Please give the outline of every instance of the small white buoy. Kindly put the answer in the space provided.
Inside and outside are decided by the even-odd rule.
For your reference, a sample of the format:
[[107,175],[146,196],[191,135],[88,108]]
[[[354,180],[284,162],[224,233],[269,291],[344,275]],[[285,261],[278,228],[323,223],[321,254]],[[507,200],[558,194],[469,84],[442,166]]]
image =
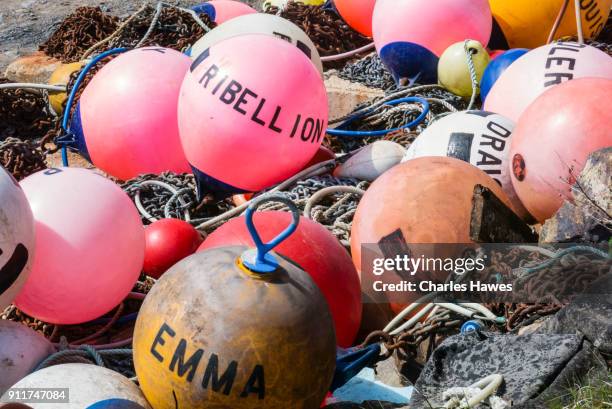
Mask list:
[[373,181],[386,171],[401,162],[402,158],[406,153],[405,149],[397,143],[389,141],[377,141],[364,147],[356,152],[347,160],[336,168],[333,173],[335,177],[349,177],[367,181]]

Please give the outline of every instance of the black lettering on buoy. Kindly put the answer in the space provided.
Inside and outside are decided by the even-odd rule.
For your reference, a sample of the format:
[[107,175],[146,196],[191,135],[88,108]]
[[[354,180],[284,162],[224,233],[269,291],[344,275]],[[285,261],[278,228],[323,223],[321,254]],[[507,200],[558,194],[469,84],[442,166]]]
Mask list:
[[235,361],[231,361],[221,378],[218,377],[218,366],[219,368],[218,357],[216,354],[212,354],[208,362],[202,382],[202,388],[207,389],[210,380],[211,382],[211,387],[214,392],[219,392],[223,388],[223,394],[228,395],[230,394],[236,376],[238,363]]
[[212,79],[218,74],[219,70],[219,68],[214,64],[212,64],[208,69],[202,76],[199,81],[199,84],[203,84],[202,83],[206,77],[206,82],[202,85],[205,89],[208,85],[211,79]]
[[281,111],[281,107],[279,106],[277,106],[273,117],[269,125],[269,129],[270,129],[278,133],[282,133],[282,129],[275,126],[277,120],[279,116]]
[[469,163],[471,156],[471,150],[473,139],[475,135],[471,133],[454,132],[450,136],[446,155],[450,157],[458,159]]
[[195,59],[195,60],[190,67],[190,72],[192,72],[206,59],[210,56],[210,48],[209,48],[205,50]]
[[281,39],[290,43],[292,43],[292,40],[290,36],[284,34],[279,32],[273,31],[273,35],[280,39]]
[[217,92],[225,82],[228,78],[230,76],[226,75],[214,88],[212,94],[212,95],[216,95]]
[[186,378],[188,382],[192,382],[195,372],[204,352],[202,349],[197,349],[191,357],[185,362],[185,359],[187,343],[185,339],[181,339],[174,353],[168,369],[173,372],[176,366],[177,368],[177,375],[180,377],[184,376],[187,371],[189,371]]
[[498,123],[491,121],[487,124],[487,129],[488,129],[499,136],[506,138],[511,135],[511,131],[507,129]]
[[158,47],[144,47],[146,48],[141,48],[141,51],[152,51],[157,52],[163,54],[165,54],[166,50],[164,48]]
[[[301,138],[304,142],[308,141],[312,135],[314,128],[314,120],[311,118],[307,118],[305,121],[302,129]],[[306,134],[306,130],[310,125],[310,128],[308,132],[308,134]]]
[[[28,262],[29,257],[29,253],[26,247],[22,244],[18,242],[12,254],[7,261],[5,265],[0,268],[0,294],[1,294],[8,290],[18,278]],[[4,254],[3,253],[2,249],[0,249],[0,255]]]
[[[597,24],[601,22],[603,18],[600,14],[599,17],[593,22],[591,24],[589,28],[592,30],[597,26]],[[593,33],[593,31],[590,32]]]
[[555,78],[551,80],[546,82],[545,82],[544,86],[547,87],[554,85],[560,84],[561,83],[565,80],[569,80],[573,79],[573,74],[571,73],[547,73],[546,75],[545,73],[545,78]]
[[478,150],[478,154],[482,155],[481,156],[480,160],[478,161],[476,165],[478,166],[485,165],[501,165],[502,161],[496,157],[484,151],[480,150]]
[[[501,174],[501,170],[499,169],[485,169],[484,172],[491,175],[492,174]],[[501,185],[501,182],[497,182],[500,183]]]
[[173,338],[176,334],[174,330],[169,326],[165,323],[163,323],[154,339],[150,349],[151,354],[160,362],[163,362],[163,357],[156,349],[156,345],[164,345],[165,341],[163,338],[163,334],[164,332],[168,333]]
[[[220,96],[220,100],[226,104],[232,104],[236,98],[237,94],[243,89],[243,86],[235,80],[232,80],[228,85]],[[229,100],[228,98],[229,95]]]
[[63,172],[61,169],[55,168],[49,168],[42,173],[45,175],[52,175]]
[[311,140],[312,143],[318,143],[323,135],[324,129],[323,125],[325,121],[318,119],[316,119],[316,124],[313,136]]
[[466,111],[467,114],[474,115],[482,117],[486,117],[494,114],[494,113],[486,111],[470,110],[471,111]]
[[256,365],[245,386],[240,396],[243,398],[248,397],[249,394],[254,393],[258,393],[258,400],[264,400],[265,396],[264,368],[260,365]]
[[248,102],[246,98],[248,96],[254,97],[255,99],[259,96],[248,88],[245,88],[244,90],[236,102],[233,108],[238,112],[244,115],[246,115],[246,111],[241,108],[241,105],[245,104]]
[[310,60],[312,56],[312,52],[310,48],[304,43],[298,40],[296,45],[298,49],[300,49]]
[[495,150],[501,152],[504,150],[506,143],[503,139],[496,138],[496,137],[484,134],[482,136],[483,139],[488,139],[489,141],[490,142],[484,141],[479,144],[482,146],[490,146]]
[[300,124],[301,118],[301,114],[298,114],[298,115],[294,124],[293,128],[291,132],[290,137],[293,138],[295,134],[299,124]]
[[265,104],[266,100],[265,98],[262,98],[257,108],[253,114],[251,118],[253,121],[263,126],[265,126],[265,121],[264,121],[259,118],[258,119],[258,115]]
[[551,64],[554,60],[555,61],[557,66],[561,66],[565,60],[566,61],[568,62],[568,69],[570,70],[574,70],[575,65],[576,61],[574,58],[562,57],[551,57],[547,59],[546,64],[546,68],[549,69],[551,68]]

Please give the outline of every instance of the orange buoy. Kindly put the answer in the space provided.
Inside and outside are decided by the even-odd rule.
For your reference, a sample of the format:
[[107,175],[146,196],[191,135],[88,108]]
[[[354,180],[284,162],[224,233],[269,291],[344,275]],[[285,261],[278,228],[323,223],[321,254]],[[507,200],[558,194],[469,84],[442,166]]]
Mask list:
[[343,19],[349,26],[363,35],[368,37],[372,37],[372,21],[376,0],[334,0],[334,5]]
[[[497,183],[483,171],[461,160],[445,157],[422,157],[405,162],[392,168],[377,179],[366,192],[357,209],[351,231],[351,248],[354,262],[361,274],[363,290],[375,299],[380,292],[374,290],[372,277],[365,277],[362,268],[362,244],[377,245],[385,257],[389,258],[388,250],[419,253],[428,251],[426,246],[415,246],[415,244],[442,243],[472,244],[470,237],[470,226],[473,191],[477,184],[487,187],[509,207],[510,201]],[[395,297],[387,294],[391,304],[406,305],[420,297],[418,292],[408,293],[394,293]],[[385,273],[384,277],[394,279],[392,273]]]
[[569,81],[551,88],[535,100],[520,117],[514,132],[510,148],[510,157],[512,169],[512,183],[520,199],[529,212],[540,222],[550,218],[560,207],[565,199],[572,199],[572,186],[583,168],[589,154],[599,149],[612,146],[612,113],[609,109],[609,99],[612,94],[612,80],[600,78],[584,78]]
[[[323,225],[301,216],[297,231],[278,246],[276,251],[296,262],[308,273],[324,295],[329,306],[335,326],[338,345],[342,347],[351,347],[360,324],[362,311],[360,281],[349,254],[336,238]],[[231,219],[212,233],[199,248],[198,252],[208,249],[233,245],[253,245],[253,241],[245,223],[245,216]],[[253,218],[263,240],[270,240],[290,222],[291,214],[283,211],[258,212]]]

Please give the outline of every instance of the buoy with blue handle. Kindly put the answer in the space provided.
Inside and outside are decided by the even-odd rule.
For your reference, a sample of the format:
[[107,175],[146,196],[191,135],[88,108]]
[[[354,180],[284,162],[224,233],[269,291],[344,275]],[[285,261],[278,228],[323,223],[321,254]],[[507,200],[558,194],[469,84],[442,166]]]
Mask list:
[[[292,201],[282,196],[264,196],[253,201],[246,214],[247,224],[257,248],[238,246],[219,247],[197,253],[182,260],[167,271],[156,283],[142,305],[134,330],[134,362],[140,385],[149,402],[156,408],[173,408],[177,400],[182,407],[229,407],[237,409],[274,408],[318,408],[330,387],[335,369],[336,341],[332,317],[323,295],[307,273],[295,263],[272,250],[296,230],[300,212]],[[252,222],[252,217],[257,208],[271,201],[278,201],[288,206],[293,216],[292,223],[269,243],[264,243]]]

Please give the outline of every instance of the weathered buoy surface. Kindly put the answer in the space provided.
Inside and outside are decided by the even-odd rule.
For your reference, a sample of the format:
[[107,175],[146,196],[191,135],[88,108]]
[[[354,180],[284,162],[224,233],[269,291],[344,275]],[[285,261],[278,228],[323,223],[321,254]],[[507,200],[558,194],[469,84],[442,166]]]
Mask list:
[[[334,321],[338,345],[342,347],[351,347],[360,324],[362,309],[359,277],[348,253],[336,238],[322,225],[304,217],[300,217],[300,221],[296,232],[276,247],[275,251],[295,262],[308,273],[325,297]],[[233,245],[242,245],[253,246],[254,244],[246,226],[244,217],[238,217],[227,222],[212,233],[200,247],[198,251]],[[276,211],[268,211],[256,213],[253,220],[264,241],[271,239],[290,223],[291,216],[288,212]]]
[[237,17],[215,28],[207,33],[192,46],[191,52],[191,56],[194,60],[210,47],[226,39],[243,35],[254,34],[264,34],[276,37],[289,42],[299,49],[309,58],[319,71],[322,76],[323,68],[319,53],[316,47],[312,41],[302,29],[292,22],[279,16],[263,13],[257,13],[255,14],[249,14]]
[[[238,193],[259,191],[294,175],[314,156],[322,142],[327,124],[327,97],[323,81],[316,68],[301,50],[282,40],[261,33],[230,38],[214,45],[200,55],[193,64],[183,83],[178,107],[180,135],[183,147],[194,172],[200,197],[210,194],[221,197]],[[258,59],[251,58],[253,51],[258,53]]]
[[357,209],[351,231],[351,247],[353,259],[357,268],[361,271],[361,245],[383,243],[387,240],[393,240],[397,243],[471,243],[469,235],[473,192],[475,185],[479,184],[488,188],[506,204],[510,205],[509,200],[495,181],[483,171],[461,160],[447,157],[433,157],[429,156],[410,160],[391,169],[380,177],[368,188]]
[[0,166],[0,311],[11,304],[25,283],[29,276],[35,249],[35,231],[33,214],[25,194],[20,186],[10,173]]
[[373,15],[373,36],[378,54],[397,81],[403,78],[420,83],[435,83],[437,78],[437,69],[438,59],[447,48],[454,43],[468,39],[476,40],[483,44],[487,44],[491,33],[492,20],[490,7],[487,0],[442,0],[427,2],[416,0],[377,0]]
[[499,77],[512,63],[529,51],[528,49],[522,48],[517,49],[513,49],[505,51],[498,51],[499,55],[491,56],[491,62],[486,67],[480,81],[480,94],[482,101],[485,101],[489,92]]
[[200,234],[191,224],[181,220],[168,218],[158,220],[145,228],[145,250],[143,270],[146,274],[154,278],[158,278],[168,269],[177,262],[194,253],[203,240]]
[[40,362],[56,350],[52,345],[45,337],[26,326],[9,320],[0,320],[0,367],[0,396],[8,389],[35,369]]
[[70,127],[75,136],[76,141],[73,145],[97,167],[110,175],[122,180],[127,180],[142,174],[169,171],[185,173],[190,170],[179,140],[176,108],[181,84],[191,61],[186,55],[171,49],[156,47],[146,47],[129,51],[117,57],[100,69],[85,88],[75,111]]
[[516,122],[525,109],[540,95],[551,87],[573,79],[588,77],[595,77],[612,79],[612,57],[594,47],[571,42],[561,42],[546,45],[530,51],[510,65],[500,76],[489,92],[484,105],[484,110],[500,114]]
[[524,208],[515,192],[512,184],[509,153],[513,130],[515,126],[514,122],[500,115],[484,111],[463,111],[448,115],[435,121],[421,133],[411,145],[403,158],[403,162],[416,158],[428,156],[444,156],[451,157],[465,161],[481,169],[495,180],[502,188],[512,203],[512,209],[523,219],[529,218],[528,212]]
[[584,166],[589,154],[601,148],[612,146],[612,114],[608,108],[608,103],[612,90],[612,79],[585,78],[570,81],[546,91],[527,108],[517,123],[510,149],[512,172],[512,182],[518,195],[529,212],[540,222],[546,220],[556,212],[565,200],[573,197],[571,188]]
[[0,404],[0,409],[32,409],[32,407],[24,404],[18,403],[6,403],[4,404]]
[[[546,44],[549,34],[560,11],[563,6],[564,0],[551,0],[535,2],[528,0],[490,0],[491,10],[497,26],[490,44],[495,48],[515,48],[519,47],[534,48]],[[579,2],[583,31],[585,39],[595,39],[606,23],[612,4],[612,0],[584,0]],[[575,2],[570,1],[553,39],[559,39],[564,37],[577,36],[575,10]]]
[[[83,409],[99,401],[113,398],[130,400],[139,404],[145,409],[151,409],[138,387],[126,377],[109,369],[95,365],[72,363],[52,366],[36,371],[21,380],[12,387],[17,388],[42,388],[47,390],[57,388],[67,388],[66,400],[59,403],[29,403],[33,409],[44,409],[61,407],[63,409]],[[5,394],[2,399],[7,399]]]
[[372,21],[376,0],[334,0],[333,2],[338,12],[346,23],[352,28],[367,37],[372,37]]
[[137,210],[129,197],[118,185],[88,170],[80,168],[54,168],[38,172],[22,180],[21,184],[32,209],[36,223],[36,241],[37,251],[34,258],[31,275],[15,301],[16,305],[27,314],[47,322],[59,324],[76,324],[98,318],[116,306],[126,297],[138,278],[143,265],[144,251],[144,230]]
[[143,406],[133,401],[124,399],[118,399],[114,398],[112,399],[107,399],[90,405],[87,409],[144,409]]
[[385,172],[400,162],[407,151],[400,145],[391,141],[377,141],[367,145],[355,153],[345,162],[339,165],[334,171],[334,176],[355,178],[368,181],[373,181]]
[[318,408],[330,385],[335,363],[335,340],[331,316],[323,297],[308,275],[291,263],[279,257],[280,269],[268,275],[254,276],[236,261],[248,247],[238,246],[213,249],[193,255],[181,261],[162,276],[145,299],[137,320],[134,336],[134,358],[138,379],[146,397],[156,409],[184,407],[281,408]]
[[[61,64],[51,75],[48,81],[49,85],[67,86],[71,75],[82,68],[83,64],[82,62],[74,62],[76,63]],[[57,115],[61,115],[63,111],[63,105],[67,98],[66,92],[54,91],[49,91],[48,96],[49,102],[53,110]]]
[[[467,53],[470,53],[477,81],[479,83],[485,69],[489,63],[490,59],[489,55],[482,44],[477,41],[469,40],[466,45],[465,41],[461,41],[452,45],[445,50],[438,63],[438,79],[440,84],[449,91],[465,98],[470,98],[473,92],[473,88]],[[476,91],[478,94],[478,86]]]

